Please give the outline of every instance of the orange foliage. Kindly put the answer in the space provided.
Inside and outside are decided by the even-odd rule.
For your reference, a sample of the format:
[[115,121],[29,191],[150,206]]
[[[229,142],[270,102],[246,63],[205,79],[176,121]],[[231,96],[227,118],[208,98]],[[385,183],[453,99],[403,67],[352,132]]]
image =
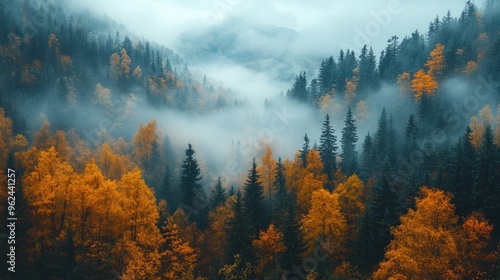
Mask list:
[[438,87],[438,83],[437,82],[433,77],[433,76],[426,73],[422,70],[420,70],[414,74],[414,79],[412,80],[412,84],[411,88],[415,93],[415,99],[418,101],[422,96],[425,93],[429,96],[433,95],[435,91],[436,91]]

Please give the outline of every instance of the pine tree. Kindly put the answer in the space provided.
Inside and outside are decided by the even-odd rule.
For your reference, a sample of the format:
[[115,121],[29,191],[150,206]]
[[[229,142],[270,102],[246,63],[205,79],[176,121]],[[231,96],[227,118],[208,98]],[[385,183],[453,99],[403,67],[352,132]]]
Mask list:
[[357,153],[355,149],[358,139],[357,132],[357,128],[350,108],[349,107],[345,121],[345,126],[342,131],[341,145],[342,149],[342,160],[341,165],[343,173],[347,176],[351,175],[357,171],[358,165]]
[[408,157],[412,156],[412,153],[415,152],[418,148],[417,144],[418,134],[418,127],[414,114],[410,114],[407,124],[405,128],[405,142],[404,144],[403,151],[406,157]]
[[188,207],[195,208],[194,201],[195,197],[201,193],[201,186],[198,182],[203,178],[200,176],[201,172],[197,160],[194,158],[195,150],[193,149],[191,144],[188,144],[188,148],[185,152],[186,157],[182,164],[182,168],[180,176],[181,182],[180,188],[182,193],[182,203]]
[[301,151],[300,149],[300,157],[302,161],[302,164],[304,168],[307,166],[307,155],[309,152],[310,147],[309,146],[309,139],[306,133],[303,139],[304,139],[304,143],[302,149]]
[[319,149],[320,155],[324,165],[324,171],[327,175],[330,182],[333,178],[333,175],[336,171],[337,168],[336,161],[337,140],[336,136],[334,134],[335,130],[332,128],[329,115],[327,114],[325,117],[322,127],[322,132],[321,132]]
[[273,210],[277,213],[274,213],[273,217],[281,217],[281,215],[285,210],[287,198],[286,180],[285,173],[285,168],[282,162],[280,157],[276,164],[276,170],[275,179],[273,185],[275,192],[274,208]]
[[260,177],[257,171],[257,166],[254,158],[251,169],[249,171],[247,178],[245,182],[244,191],[243,203],[247,214],[250,220],[250,224],[254,229],[254,233],[257,237],[259,230],[265,229],[266,224],[265,211],[265,207],[263,203],[263,193],[264,191],[260,181]]
[[398,223],[397,203],[398,199],[396,192],[391,188],[390,179],[392,172],[389,166],[387,157],[382,168],[381,174],[377,177],[376,184],[371,188],[369,197],[366,204],[366,210],[362,217],[360,233],[357,240],[358,256],[358,260],[363,268],[369,268],[382,260],[385,246],[386,247],[391,240],[390,228]]
[[474,147],[469,140],[472,130],[467,126],[466,133],[461,137],[460,137],[455,147],[452,148],[448,162],[447,169],[448,176],[445,178],[446,189],[453,193],[452,201],[456,208],[457,214],[460,216],[465,216],[469,214],[473,211],[474,201],[473,197],[474,173],[470,170],[474,170],[474,167],[476,155]]
[[244,262],[253,260],[252,241],[253,237],[255,234],[255,229],[251,225],[251,221],[247,215],[243,200],[239,191],[236,194],[236,198],[232,206],[233,215],[227,223],[225,229],[227,236],[225,249],[226,253],[226,258],[229,260],[228,263],[232,263],[234,255],[239,255]]
[[285,249],[281,262],[283,269],[288,271],[292,271],[294,267],[299,267],[302,261],[301,257],[305,251],[305,244],[302,232],[300,229],[301,227],[300,219],[298,215],[298,210],[297,205],[296,196],[293,192],[288,195],[286,204],[286,208],[280,230],[283,234],[283,242]]
[[[494,224],[500,224],[500,219],[498,215],[500,211],[500,178],[499,174],[500,164],[498,158],[498,153],[497,148],[494,144],[493,139],[493,134],[490,126],[487,125],[478,151],[473,173],[474,171],[474,185],[473,194],[475,202],[475,206],[483,212],[484,212],[486,218]],[[495,239],[499,235],[500,231],[495,227],[494,235]]]
[[219,176],[215,184],[211,190],[210,205],[212,209],[214,209],[218,206],[224,204],[227,198],[226,190],[223,188],[222,183],[221,177]]
[[369,132],[368,132],[362,145],[363,149],[362,157],[361,160],[362,164],[361,171],[362,177],[365,181],[366,180],[372,175],[375,163],[375,159],[374,156],[375,156],[373,143],[372,138]]

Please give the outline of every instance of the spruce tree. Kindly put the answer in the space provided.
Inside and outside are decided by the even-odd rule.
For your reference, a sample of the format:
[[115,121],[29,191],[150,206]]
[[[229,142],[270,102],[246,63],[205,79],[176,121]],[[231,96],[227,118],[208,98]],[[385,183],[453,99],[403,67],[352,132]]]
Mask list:
[[373,171],[375,162],[375,157],[373,143],[372,138],[369,132],[368,132],[362,145],[363,149],[361,160],[362,165],[361,169],[362,179],[366,181],[370,176],[372,176]]
[[211,208],[214,209],[218,206],[222,205],[226,202],[227,196],[226,192],[222,185],[222,181],[220,176],[219,175],[215,184],[211,190],[210,203]]
[[446,189],[453,193],[452,201],[456,208],[457,215],[462,216],[466,216],[473,212],[475,202],[473,197],[474,181],[474,176],[473,172],[475,163],[476,153],[473,146],[469,140],[470,135],[472,131],[468,126],[466,133],[461,137],[459,139],[455,147],[451,149],[451,153],[446,167],[449,175],[446,178]]
[[382,171],[376,179],[376,184],[370,189],[370,196],[366,204],[366,210],[362,217],[361,228],[359,229],[361,233],[356,241],[358,250],[359,259],[360,265],[367,269],[381,261],[384,255],[385,248],[390,242],[392,238],[390,232],[390,227],[395,226],[398,221],[398,197],[395,191],[392,189],[391,182],[392,171],[389,165],[387,156],[382,166]]
[[231,263],[235,260],[233,258],[237,253],[242,258],[243,263],[253,260],[252,240],[254,239],[254,230],[251,225],[251,221],[247,215],[243,200],[239,191],[237,191],[235,200],[232,206],[233,216],[228,221],[225,229],[227,236],[225,248],[227,263]]
[[300,217],[299,217],[297,212],[298,210],[296,196],[293,192],[288,194],[286,210],[283,217],[283,222],[281,225],[280,229],[283,234],[283,243],[285,246],[285,251],[281,260],[282,267],[287,271],[294,271],[293,267],[300,267],[302,261],[301,257],[305,251],[305,245],[301,229]]
[[330,182],[333,178],[333,175],[337,169],[336,160],[337,140],[334,134],[335,130],[332,128],[329,115],[327,114],[323,123],[322,128],[320,140],[319,150],[320,156],[323,162],[324,166],[324,171],[327,175]]
[[263,196],[264,189],[260,181],[260,177],[257,171],[257,167],[256,162],[254,157],[251,169],[249,171],[247,178],[245,182],[244,191],[243,203],[245,207],[245,210],[250,220],[250,223],[254,229],[255,236],[258,236],[259,230],[264,230],[266,225],[265,213],[263,201],[264,197]]
[[358,139],[357,132],[357,128],[352,113],[351,109],[349,107],[345,121],[345,126],[342,131],[341,143],[342,151],[342,160],[341,165],[343,173],[347,176],[349,176],[357,172],[358,164],[358,157],[357,153],[355,149]]
[[310,149],[309,144],[309,139],[306,133],[303,139],[304,139],[304,143],[302,149],[301,151],[300,149],[300,157],[302,161],[302,164],[304,168],[307,166],[307,154],[308,154]]
[[[280,157],[276,164],[276,168],[275,179],[273,185],[275,192],[275,206],[274,208],[279,216],[285,209],[287,198],[286,180],[285,173],[285,168]],[[278,216],[273,215],[274,218]]]
[[196,209],[194,202],[195,197],[202,192],[201,188],[201,184],[199,182],[202,178],[200,169],[197,160],[194,158],[195,150],[193,149],[191,144],[188,144],[188,148],[185,152],[186,157],[182,164],[182,168],[180,176],[181,182],[180,188],[182,193],[182,203],[189,208]]
[[[494,137],[490,126],[488,124],[485,129],[481,144],[477,152],[477,156],[473,172],[474,172],[474,182],[475,180],[473,194],[476,204],[476,208],[481,210],[485,214],[486,218],[496,225],[500,224],[500,220],[499,216],[500,210],[500,180],[499,171],[500,167],[497,148],[493,141]],[[494,237],[496,238],[500,237],[498,227],[494,232]]]

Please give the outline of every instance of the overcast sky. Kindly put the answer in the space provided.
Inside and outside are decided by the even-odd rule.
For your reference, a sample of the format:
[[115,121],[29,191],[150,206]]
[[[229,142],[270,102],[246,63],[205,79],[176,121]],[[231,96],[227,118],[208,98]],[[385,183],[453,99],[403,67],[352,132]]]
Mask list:
[[[176,37],[185,30],[221,23],[229,17],[241,18],[253,23],[285,27],[296,30],[302,34],[300,42],[292,46],[300,52],[314,52],[321,55],[331,54],[341,48],[359,49],[361,44],[373,45],[378,55],[389,37],[396,34],[402,37],[417,29],[423,32],[427,31],[428,23],[437,15],[443,16],[450,9],[453,16],[458,16],[465,5],[466,0],[418,0],[352,0],[348,1],[316,0],[305,1],[301,0],[185,0],[181,1],[169,0],[149,0],[135,1],[113,0],[85,0],[87,1],[76,1],[100,14],[106,14],[138,35],[173,48]],[[481,5],[482,1],[475,3]]]

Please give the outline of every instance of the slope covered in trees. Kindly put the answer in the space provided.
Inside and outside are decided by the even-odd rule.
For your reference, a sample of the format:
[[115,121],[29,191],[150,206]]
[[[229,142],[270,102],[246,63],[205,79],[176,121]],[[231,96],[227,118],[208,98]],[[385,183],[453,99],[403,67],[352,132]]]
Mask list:
[[[276,104],[305,103],[317,117],[310,131],[293,131],[299,141],[294,156],[278,154],[280,142],[260,138],[252,142],[256,149],[234,148],[237,161],[246,165],[242,172],[225,172],[218,169],[201,148],[189,141],[179,150],[170,140],[181,136],[182,130],[167,135],[156,118],[141,124],[132,112],[135,105],[160,110],[176,110],[205,115],[238,103],[225,105],[225,98],[233,98],[229,90],[214,87],[205,79],[198,83],[183,60],[162,47],[108,30],[118,27],[110,21],[81,15],[67,16],[61,6],[0,1],[0,180],[7,183],[7,169],[16,169],[17,277],[21,279],[436,279],[494,279],[500,276],[500,177],[500,119],[499,2],[490,0],[482,10],[469,1],[458,19],[449,14],[432,22],[426,35],[415,32],[401,41],[393,36],[377,61],[372,49],[365,45],[359,57],[351,50],[341,51],[337,60],[331,57],[321,62],[318,77],[310,82],[302,71],[284,99],[268,99],[266,110],[276,110]],[[37,123],[19,108],[31,108],[39,112],[43,102],[51,104]],[[453,95],[452,83],[466,83],[465,96]],[[7,193],[2,191],[0,208],[4,221],[7,214]],[[379,98],[386,91],[396,93],[382,105]],[[29,16],[37,14],[44,23],[35,26]],[[222,157],[227,169],[233,170],[233,161]],[[102,130],[102,118],[115,122]],[[7,251],[7,243],[1,242],[0,250]],[[6,254],[1,254],[0,261],[7,263]],[[74,120],[85,117],[83,125]],[[0,275],[8,278],[6,268]],[[207,136],[200,131],[201,142]],[[216,135],[225,144],[224,135]],[[85,132],[100,127],[96,133]],[[394,102],[404,109],[395,109]]]

